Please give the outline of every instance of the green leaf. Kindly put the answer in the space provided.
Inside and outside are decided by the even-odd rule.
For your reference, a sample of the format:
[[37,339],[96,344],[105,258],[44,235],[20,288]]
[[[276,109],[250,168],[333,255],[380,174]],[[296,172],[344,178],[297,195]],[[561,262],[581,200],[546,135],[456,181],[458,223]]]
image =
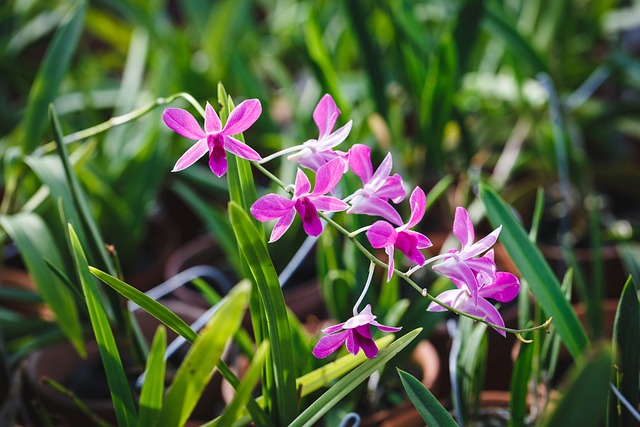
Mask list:
[[155,421],[155,426],[179,426],[184,424],[196,405],[205,387],[209,383],[214,368],[219,362],[227,342],[239,329],[247,302],[250,287],[248,281],[243,281],[234,287],[208,322],[205,328],[196,340],[177,371],[174,381],[167,392],[163,406]]
[[[633,408],[637,408],[639,401],[640,350],[638,346],[640,339],[640,309],[636,287],[630,276],[625,285],[621,295],[615,317],[612,341],[613,347],[613,356],[616,361],[613,372],[613,384],[629,402]],[[610,427],[617,426],[628,426],[635,425],[635,418],[621,404],[611,391],[609,395],[608,419]]]
[[90,272],[121,295],[136,304],[191,343],[195,341],[197,335],[181,318],[161,304],[132,286],[94,267],[89,267]]
[[297,412],[296,401],[290,397],[296,395],[294,354],[291,336],[284,299],[277,275],[264,240],[264,234],[256,228],[248,214],[236,203],[232,201],[229,205],[229,212],[233,228],[242,254],[250,269],[263,304],[266,317],[272,357],[278,410],[281,425],[286,425],[291,421]]
[[496,227],[502,224],[503,228],[501,232],[500,239],[516,266],[529,285],[531,291],[546,314],[554,318],[552,324],[565,345],[573,357],[578,357],[588,345],[588,338],[575,313],[563,294],[558,280],[536,246],[529,239],[526,233],[507,205],[494,190],[483,184],[481,188],[481,197],[487,211],[487,215],[492,224]]
[[61,82],[67,70],[82,30],[86,6],[85,1],[78,1],[72,6],[64,17],[55,33],[33,83],[29,94],[27,108],[24,120],[24,151],[29,154],[39,145],[46,122],[48,105],[54,100]]
[[145,427],[151,425],[161,408],[164,394],[164,384],[166,363],[164,358],[166,347],[166,329],[160,325],[156,331],[148,358],[145,370],[145,377],[141,390],[139,405],[140,410],[137,427]]
[[636,242],[628,242],[630,243],[619,244],[617,248],[621,255],[623,264],[627,272],[627,273],[631,275],[636,286],[640,286],[640,243]]
[[427,425],[447,427],[457,427],[457,424],[446,409],[441,405],[437,399],[420,381],[410,374],[398,368],[397,370],[403,386],[414,406],[418,411]]
[[264,341],[257,350],[245,375],[240,385],[236,390],[236,394],[230,404],[227,405],[222,415],[213,425],[218,426],[228,426],[235,420],[243,407],[245,407],[248,401],[251,397],[251,393],[258,382],[269,351],[269,341]]
[[116,342],[105,312],[99,293],[89,269],[87,261],[77,236],[72,226],[69,224],[69,236],[72,247],[75,264],[85,297],[93,330],[105,371],[119,426],[135,426],[137,422],[137,416],[133,398],[121,360]]
[[574,372],[574,379],[563,394],[563,398],[557,405],[554,411],[542,425],[546,427],[564,427],[568,426],[593,427],[600,426],[606,405],[606,397],[609,390],[609,380],[612,363],[611,352],[602,349]]
[[384,349],[374,358],[367,361],[351,372],[339,381],[315,401],[292,422],[289,427],[313,426],[322,416],[360,384],[368,378],[375,371],[380,369],[410,343],[421,332],[422,328],[417,328],[400,338]]
[[21,256],[41,296],[49,305],[56,316],[58,324],[78,352],[82,357],[86,356],[86,350],[84,345],[82,328],[72,292],[55,276],[50,273],[47,261],[61,270],[63,265],[62,259],[57,246],[47,226],[38,215],[27,213],[20,213],[10,216],[0,216],[0,224],[18,247]]
[[526,402],[529,389],[528,386],[532,367],[532,363],[534,352],[534,345],[530,344],[521,343],[519,353],[515,363],[512,375],[510,388],[511,394],[510,406],[511,414],[510,427],[526,426],[525,419],[527,412],[527,406]]

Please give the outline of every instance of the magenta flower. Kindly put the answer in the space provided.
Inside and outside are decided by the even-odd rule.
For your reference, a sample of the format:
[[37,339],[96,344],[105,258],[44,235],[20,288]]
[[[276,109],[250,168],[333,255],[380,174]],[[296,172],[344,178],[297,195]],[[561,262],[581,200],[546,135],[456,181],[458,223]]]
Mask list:
[[405,224],[395,228],[386,221],[376,221],[367,232],[367,237],[373,248],[384,248],[389,257],[388,266],[388,282],[391,278],[394,270],[394,247],[402,252],[412,261],[419,265],[424,264],[425,260],[424,256],[419,250],[432,246],[431,241],[424,235],[418,232],[408,230],[419,222],[424,215],[426,207],[426,195],[420,187],[416,187],[410,196],[411,214],[409,221]]
[[402,327],[393,327],[382,325],[375,320],[376,316],[372,314],[370,305],[368,305],[358,314],[353,316],[345,322],[327,328],[321,331],[327,335],[320,339],[313,350],[313,355],[318,358],[325,358],[341,347],[343,343],[346,343],[346,348],[351,354],[356,355],[362,349],[366,357],[370,359],[378,355],[378,349],[372,337],[371,333],[370,326],[374,326],[384,332],[398,332]]
[[303,143],[300,151],[292,155],[288,156],[288,159],[296,162],[302,166],[317,172],[318,168],[328,162],[337,158],[341,159],[345,168],[347,165],[347,154],[340,151],[333,151],[333,148],[343,142],[350,132],[352,125],[352,120],[338,130],[333,131],[336,122],[340,112],[331,96],[327,93],[319,102],[313,113],[313,118],[319,130],[319,135],[318,139],[311,139]]
[[197,142],[181,156],[173,168],[174,172],[182,170],[190,166],[207,153],[209,153],[209,166],[212,172],[219,177],[223,176],[226,172],[228,167],[225,150],[247,160],[260,160],[260,155],[246,144],[232,137],[245,131],[257,120],[261,113],[261,104],[256,98],[241,102],[231,113],[223,128],[219,117],[211,105],[207,103],[205,113],[205,126],[203,131],[194,117],[185,110],[177,108],[167,108],[163,114],[163,120],[167,126],[181,135]]
[[[492,277],[481,272],[479,272],[476,277],[478,285],[477,294],[477,298],[472,295],[469,288],[465,282],[461,282],[456,279],[451,279],[458,289],[450,290],[444,292],[437,296],[438,300],[462,312],[484,318],[489,322],[499,326],[504,327],[504,321],[498,311],[486,298],[491,298],[501,302],[508,302],[514,299],[518,294],[520,287],[519,281],[513,274],[505,272],[498,272]],[[426,310],[436,312],[441,311],[445,311],[446,309],[433,301]],[[487,257],[493,260],[493,254],[490,250]],[[504,331],[497,329],[495,330],[502,335],[506,336]]]
[[399,214],[389,203],[389,198],[396,204],[404,200],[405,192],[401,176],[397,174],[389,177],[392,167],[392,160],[391,153],[388,153],[374,174],[370,156],[370,148],[362,144],[356,144],[349,151],[349,167],[362,181],[363,187],[348,198],[351,206],[346,212],[350,214],[363,214],[379,216],[397,225],[402,225],[402,220]]
[[322,226],[318,214],[318,210],[332,212],[347,210],[348,206],[345,202],[325,194],[332,191],[343,175],[344,167],[341,159],[336,159],[327,163],[318,169],[314,191],[310,193],[310,183],[304,172],[298,169],[294,187],[294,194],[292,200],[276,194],[269,194],[260,198],[249,209],[256,219],[262,222],[278,219],[276,224],[271,234],[269,242],[273,242],[279,239],[289,227],[293,221],[296,211],[300,215],[305,232],[312,236],[318,236],[322,231]]
[[475,235],[473,225],[466,210],[459,206],[456,210],[453,227],[453,233],[460,241],[462,245],[460,250],[450,250],[442,263],[435,265],[432,269],[454,281],[465,283],[469,291],[474,298],[478,297],[479,282],[477,278],[479,273],[488,276],[490,280],[495,280],[496,267],[492,257],[485,257],[475,258],[490,249],[497,240],[501,230],[501,226],[497,228],[485,237],[474,243]]

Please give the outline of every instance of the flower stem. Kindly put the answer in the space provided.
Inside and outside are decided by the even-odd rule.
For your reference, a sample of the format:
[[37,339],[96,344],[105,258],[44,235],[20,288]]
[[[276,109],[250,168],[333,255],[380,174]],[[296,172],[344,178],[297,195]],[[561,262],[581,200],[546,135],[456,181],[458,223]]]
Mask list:
[[369,268],[367,280],[365,284],[364,288],[359,298],[355,304],[353,308],[354,317],[358,315],[358,308],[361,303],[363,300],[369,288],[373,275],[375,268],[375,263],[371,262]]

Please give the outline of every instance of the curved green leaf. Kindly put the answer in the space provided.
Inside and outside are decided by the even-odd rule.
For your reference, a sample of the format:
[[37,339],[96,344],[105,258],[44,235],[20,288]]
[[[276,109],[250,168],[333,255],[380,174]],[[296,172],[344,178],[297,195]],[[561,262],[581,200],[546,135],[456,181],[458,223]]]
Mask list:
[[46,122],[48,105],[54,100],[61,82],[67,70],[82,30],[86,6],[85,1],[75,2],[66,14],[55,33],[29,93],[28,104],[24,120],[24,141],[23,146],[26,153],[32,152],[39,144]]
[[198,335],[181,318],[161,304],[137,289],[118,279],[94,267],[88,267],[91,273],[124,297],[136,304],[170,328],[190,342],[194,342]]
[[369,377],[372,373],[381,368],[390,360],[394,357],[414,339],[415,339],[422,330],[422,328],[417,328],[400,338],[384,349],[380,351],[377,357],[370,359],[344,377],[333,386],[315,401],[292,422],[289,427],[312,426],[328,411],[355,388]]
[[163,406],[155,421],[155,426],[180,426],[184,424],[196,405],[204,389],[209,382],[215,367],[220,360],[226,343],[239,329],[247,302],[250,286],[248,281],[243,281],[234,287],[208,322],[205,328],[196,340],[177,371],[174,381],[167,392]]
[[105,371],[110,392],[119,426],[135,426],[137,422],[137,416],[133,398],[121,360],[116,342],[105,312],[98,290],[90,273],[88,264],[78,238],[72,226],[68,225],[69,236],[73,252],[74,259],[85,297],[93,330]]
[[290,397],[296,395],[294,353],[285,303],[276,272],[265,243],[263,233],[256,228],[248,214],[236,203],[232,201],[229,205],[229,212],[233,228],[241,251],[252,274],[264,307],[267,324],[274,370],[273,374],[275,383],[280,424],[285,425],[291,421],[297,412],[295,400]]
[[458,425],[448,412],[425,386],[420,381],[410,374],[398,368],[397,370],[404,388],[413,404],[425,422],[429,425],[445,427],[457,427]]
[[164,385],[166,361],[164,357],[166,348],[166,330],[161,324],[156,331],[148,358],[145,370],[145,379],[141,389],[139,404],[140,411],[137,426],[144,427],[151,425],[161,408],[164,394]]
[[63,262],[57,246],[47,226],[39,216],[29,213],[20,213],[10,216],[0,216],[0,224],[17,246],[30,274],[36,285],[39,294],[49,305],[56,316],[58,324],[80,355],[84,357],[86,353],[82,333],[82,328],[73,295],[70,290],[56,276],[52,275],[47,263],[47,261],[59,269],[63,269]]
[[552,324],[572,356],[578,357],[588,345],[588,338],[575,313],[563,294],[558,280],[536,246],[529,239],[526,232],[505,203],[494,190],[485,185],[481,185],[481,197],[485,206],[489,220],[496,227],[502,224],[503,228],[501,232],[500,239],[513,261],[529,285],[530,289],[546,314],[553,317]]

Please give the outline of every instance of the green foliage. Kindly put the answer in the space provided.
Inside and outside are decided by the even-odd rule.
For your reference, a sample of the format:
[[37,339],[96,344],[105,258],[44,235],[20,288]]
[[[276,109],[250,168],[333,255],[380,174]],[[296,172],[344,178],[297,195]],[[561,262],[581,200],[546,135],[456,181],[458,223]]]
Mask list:
[[453,419],[449,413],[422,383],[412,375],[399,369],[398,370],[401,380],[407,394],[427,425],[448,426],[455,426],[459,425]]

